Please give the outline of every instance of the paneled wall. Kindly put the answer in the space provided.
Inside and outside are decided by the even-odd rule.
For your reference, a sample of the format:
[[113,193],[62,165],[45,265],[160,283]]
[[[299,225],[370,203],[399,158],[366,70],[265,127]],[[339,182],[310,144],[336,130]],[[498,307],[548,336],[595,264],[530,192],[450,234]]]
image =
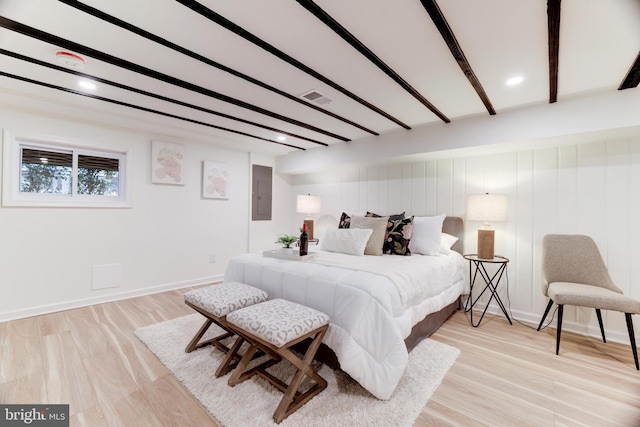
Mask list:
[[[503,300],[508,300],[513,315],[518,319],[538,323],[547,301],[541,293],[541,243],[544,235],[550,233],[587,234],[594,238],[609,268],[612,278],[627,295],[640,299],[640,271],[637,265],[640,258],[640,224],[640,136],[630,139],[593,142],[584,144],[560,144],[552,147],[467,156],[463,154],[448,158],[372,166],[350,167],[329,172],[296,176],[293,181],[293,194],[310,193],[322,197],[323,211],[315,220],[326,226],[333,226],[342,211],[364,214],[367,210],[382,214],[392,214],[404,211],[411,215],[421,216],[442,213],[464,217],[466,195],[485,192],[509,195],[508,222],[493,224],[496,230],[496,253],[509,257],[508,286],[502,287]],[[564,326],[579,332],[599,335],[594,310],[566,307]],[[609,338],[628,342],[624,317],[621,313],[608,313],[604,315]],[[468,222],[465,238],[465,252],[475,253],[477,222]]]

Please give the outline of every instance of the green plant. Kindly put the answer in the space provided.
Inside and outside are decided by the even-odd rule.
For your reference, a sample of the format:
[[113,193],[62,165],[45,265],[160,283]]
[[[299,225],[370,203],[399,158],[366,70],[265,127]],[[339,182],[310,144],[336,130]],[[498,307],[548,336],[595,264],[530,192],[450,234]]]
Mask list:
[[283,234],[283,235],[279,237],[275,243],[277,243],[282,244],[284,248],[290,248],[291,244],[292,244],[297,241],[297,236]]
[[22,163],[22,171],[21,192],[40,193],[56,193],[67,192],[62,190],[62,182],[68,180],[71,174],[71,167],[34,163]]

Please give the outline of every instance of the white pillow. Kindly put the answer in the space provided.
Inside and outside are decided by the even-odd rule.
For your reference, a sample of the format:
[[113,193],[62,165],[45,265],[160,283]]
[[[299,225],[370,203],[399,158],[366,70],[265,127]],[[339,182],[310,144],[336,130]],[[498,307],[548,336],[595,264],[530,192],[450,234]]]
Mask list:
[[331,229],[327,230],[321,242],[321,249],[325,251],[341,253],[352,255],[363,255],[368,241],[372,233],[371,229],[350,229]]
[[381,256],[383,253],[383,246],[389,217],[369,217],[357,216],[353,215],[351,219],[350,229],[371,229],[372,233],[368,241],[363,254]]
[[453,245],[459,240],[458,237],[442,232],[441,239],[441,241],[440,252],[448,255]]
[[411,240],[409,246],[411,253],[427,255],[434,255],[440,252],[441,242],[442,227],[445,216],[445,214],[429,217],[414,217],[413,224],[413,228]]

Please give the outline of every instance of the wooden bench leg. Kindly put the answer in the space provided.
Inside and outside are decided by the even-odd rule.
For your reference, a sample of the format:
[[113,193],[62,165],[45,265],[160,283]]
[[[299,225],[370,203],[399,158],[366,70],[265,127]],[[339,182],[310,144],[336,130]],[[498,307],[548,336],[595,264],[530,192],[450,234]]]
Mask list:
[[[235,368],[228,381],[229,386],[234,386],[248,379],[257,374],[261,376],[284,394],[273,415],[274,422],[279,423],[327,387],[327,382],[310,366],[327,330],[328,324],[316,330],[311,332],[300,339],[287,344],[279,348],[243,330],[236,328],[237,335],[242,336],[236,342],[247,340],[251,345]],[[276,363],[285,358],[296,368],[296,372],[288,385],[265,370]],[[288,348],[308,337],[313,337],[311,343],[302,358]],[[246,367],[259,349],[271,357],[268,360],[250,369]],[[298,391],[305,375],[316,383],[303,393]],[[237,352],[238,348],[234,345],[233,351]],[[232,352],[226,357],[231,358]]]
[[204,345],[198,345],[199,341],[209,328],[213,322],[211,319],[207,319],[199,330],[193,338],[189,343],[185,349],[185,353],[189,353]]
[[[243,343],[248,342],[245,338],[238,334],[234,343],[227,353],[225,357],[217,369],[215,374],[216,378],[223,376],[237,367],[243,356],[240,353],[240,349]],[[251,360],[265,355],[262,349],[258,348],[251,356]],[[271,364],[277,363],[280,359],[278,355],[273,355],[271,356],[277,360]]]
[[243,337],[238,336],[234,343],[227,353],[225,357],[217,369],[215,374],[216,378],[224,375],[234,369],[241,357],[238,352],[238,351],[241,346],[245,341]]
[[[327,328],[325,327],[317,333],[307,351],[301,359],[287,348],[280,349],[280,354],[297,368],[297,371],[286,390],[284,395],[274,413],[273,418],[275,422],[279,424],[283,420],[302,406],[312,398],[326,388],[327,384],[326,380],[319,375],[312,369],[311,364],[325,334]],[[305,375],[310,377],[316,383],[304,393],[299,393],[298,390],[303,380]]]
[[247,369],[248,364],[254,359],[256,355],[261,349],[256,343],[251,343],[249,348],[243,356],[230,377],[228,381],[228,385],[233,386],[245,381],[254,375],[261,372],[279,362],[281,359],[277,354],[275,358],[273,357],[248,370]]
[[[204,347],[208,345],[213,345],[225,353],[229,351],[228,347],[221,343],[221,341],[234,335],[233,333],[229,332],[227,328],[210,318],[207,319],[193,338],[189,343],[185,349],[185,353],[189,353],[199,348]],[[198,342],[207,331],[213,323],[216,323],[218,326],[227,331],[222,334],[208,340],[202,342]]]

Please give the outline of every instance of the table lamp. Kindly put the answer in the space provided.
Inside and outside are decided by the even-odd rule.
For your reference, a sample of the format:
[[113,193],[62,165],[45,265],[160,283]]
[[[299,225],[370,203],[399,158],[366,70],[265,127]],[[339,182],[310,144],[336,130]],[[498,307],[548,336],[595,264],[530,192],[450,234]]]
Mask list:
[[468,221],[484,221],[483,227],[478,230],[478,243],[477,254],[480,259],[494,259],[494,239],[495,231],[491,227],[490,222],[503,222],[507,220],[507,195],[495,195],[486,193],[484,194],[467,195],[467,214],[466,216]]
[[304,220],[304,224],[306,224],[308,237],[310,239],[314,239],[313,230],[313,220],[311,214],[321,212],[321,202],[320,197],[309,195],[298,195],[297,200],[296,211],[299,213],[303,213],[307,214]]

